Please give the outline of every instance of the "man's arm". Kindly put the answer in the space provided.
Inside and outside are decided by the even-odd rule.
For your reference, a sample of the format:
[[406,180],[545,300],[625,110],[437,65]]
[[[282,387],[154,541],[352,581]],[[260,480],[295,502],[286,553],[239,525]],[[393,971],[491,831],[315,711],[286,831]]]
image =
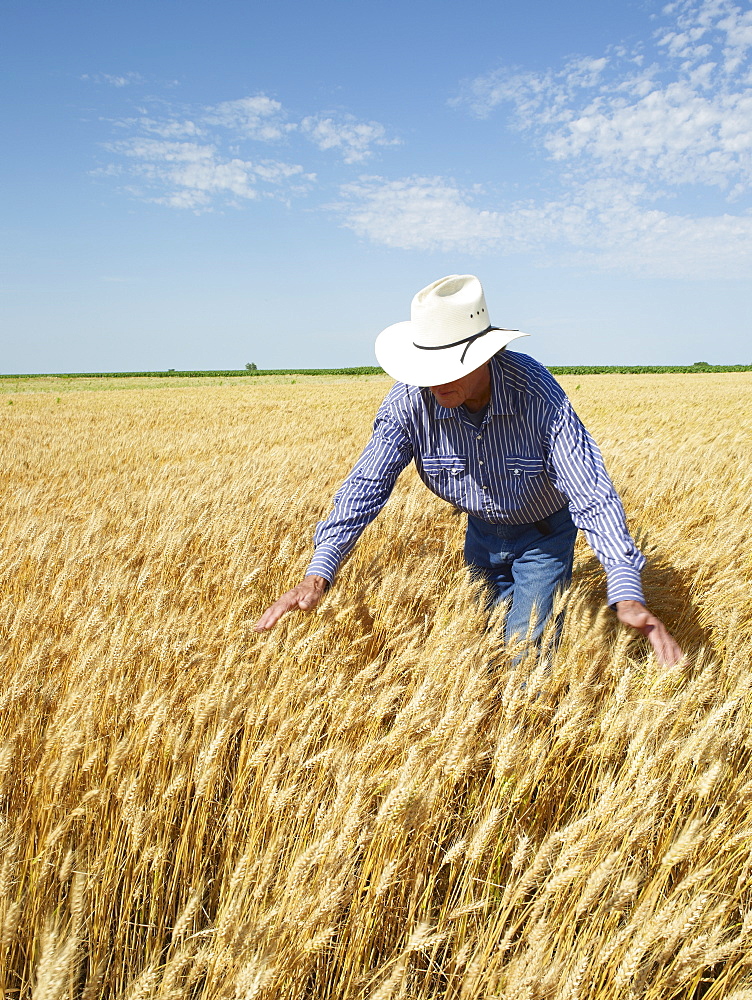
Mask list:
[[620,622],[639,631],[648,638],[660,662],[670,666],[678,662],[684,654],[662,622],[645,607],[640,576],[645,560],[628,531],[622,504],[606,471],[599,449],[575,413],[569,400],[564,399],[559,419],[551,438],[550,463],[555,485],[568,499],[573,521],[585,533],[586,539],[607,572],[607,601],[616,611]]
[[584,533],[588,543],[607,573],[607,603],[612,607],[622,600],[644,603],[640,573],[645,563],[645,558],[636,546],[627,528],[623,507],[605,467],[600,450],[574,411],[568,399],[564,396],[550,439],[549,465],[556,487],[567,497],[573,521]]
[[406,432],[388,413],[388,396],[375,420],[372,436],[350,474],[335,495],[333,510],[327,518],[318,524],[314,536],[315,552],[303,581],[282,596],[266,610],[254,627],[256,631],[267,631],[287,612],[293,610],[311,611],[316,606],[335,576],[341,562],[354,546],[365,528],[376,516],[389,498],[397,478],[413,457],[412,445]]

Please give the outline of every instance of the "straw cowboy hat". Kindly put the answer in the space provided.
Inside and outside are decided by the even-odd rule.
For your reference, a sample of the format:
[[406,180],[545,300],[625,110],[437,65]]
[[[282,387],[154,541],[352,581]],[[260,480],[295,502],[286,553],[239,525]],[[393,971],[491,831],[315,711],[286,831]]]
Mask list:
[[482,286],[477,277],[470,275],[450,275],[434,282],[417,293],[411,302],[411,319],[390,326],[381,332],[375,343],[375,353],[382,368],[397,381],[416,386],[435,386],[451,382],[477,369],[511,341],[526,334],[519,331],[493,327],[490,323]]

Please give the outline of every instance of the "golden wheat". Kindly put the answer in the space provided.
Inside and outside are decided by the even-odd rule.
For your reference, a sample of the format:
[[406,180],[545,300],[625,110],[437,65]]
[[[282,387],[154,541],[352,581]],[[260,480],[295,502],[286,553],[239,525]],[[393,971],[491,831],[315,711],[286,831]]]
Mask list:
[[143,998],[518,1000],[752,996],[752,912],[751,629],[752,375],[580,376],[561,380],[602,449],[648,563],[645,580],[650,603],[689,653],[686,664],[662,669],[643,640],[622,630],[603,606],[604,574],[580,541],[564,633],[550,676],[513,661],[461,567],[463,521],[407,471],[315,614],[288,616],[268,635],[251,630],[260,612],[304,572],[313,528],[365,441],[386,379],[166,382],[35,380],[1,385],[0,418],[4,494],[0,517],[0,652],[0,987],[6,999]]

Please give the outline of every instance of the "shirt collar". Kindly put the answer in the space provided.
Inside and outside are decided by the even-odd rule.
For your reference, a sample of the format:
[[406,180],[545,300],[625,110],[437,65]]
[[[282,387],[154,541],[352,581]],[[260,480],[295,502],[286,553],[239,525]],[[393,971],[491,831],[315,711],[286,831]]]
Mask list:
[[[516,412],[515,395],[508,383],[502,360],[503,354],[499,356],[493,356],[489,363],[489,370],[491,381],[491,394],[487,416],[500,415],[511,415]],[[447,408],[435,401],[435,413],[437,419],[461,419],[457,408]]]

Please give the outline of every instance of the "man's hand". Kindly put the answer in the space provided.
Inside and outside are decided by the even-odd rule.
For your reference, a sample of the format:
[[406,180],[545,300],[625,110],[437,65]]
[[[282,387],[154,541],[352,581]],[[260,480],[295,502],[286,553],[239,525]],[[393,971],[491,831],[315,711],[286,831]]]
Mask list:
[[648,638],[659,661],[666,666],[673,666],[681,660],[684,654],[663,623],[641,603],[633,600],[616,602],[617,615],[620,622],[636,629]]
[[268,608],[254,626],[255,631],[262,632],[272,628],[283,615],[292,610],[310,611],[318,604],[328,585],[328,581],[323,577],[315,575],[307,575],[301,583],[283,595],[272,605]]

